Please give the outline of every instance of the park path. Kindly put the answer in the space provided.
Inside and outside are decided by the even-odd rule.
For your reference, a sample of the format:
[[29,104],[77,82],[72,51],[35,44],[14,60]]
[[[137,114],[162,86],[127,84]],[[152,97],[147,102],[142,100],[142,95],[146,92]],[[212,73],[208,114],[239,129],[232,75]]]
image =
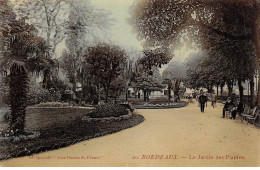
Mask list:
[[[34,157],[25,157],[13,159],[7,161],[1,162],[2,166],[260,166],[260,130],[251,125],[240,124],[240,120],[222,119],[221,112],[223,105],[219,104],[216,109],[209,106],[205,108],[205,113],[200,113],[196,103],[183,108],[162,110],[138,110],[137,112],[145,117],[145,121],[137,126],[121,131],[117,133],[83,142],[61,149],[34,155]],[[175,159],[142,159],[142,155],[161,155],[165,158],[169,155],[178,155],[169,157]],[[240,156],[240,159],[227,159],[225,155]],[[207,156],[210,159],[198,159],[198,155]],[[189,155],[197,157],[194,159],[189,159]],[[217,155],[224,159],[216,159]],[[74,158],[86,158],[84,159],[72,159]],[[67,159],[58,159],[63,157]],[[86,159],[88,158],[97,158],[95,159]],[[132,159],[134,157],[140,159]]]

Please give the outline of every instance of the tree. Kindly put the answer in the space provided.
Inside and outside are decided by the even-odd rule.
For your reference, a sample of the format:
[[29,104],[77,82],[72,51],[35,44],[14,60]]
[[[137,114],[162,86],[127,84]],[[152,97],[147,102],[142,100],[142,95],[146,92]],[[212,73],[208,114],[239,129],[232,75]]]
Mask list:
[[77,78],[78,64],[77,66],[78,61],[72,56],[68,50],[64,50],[62,54],[62,57],[60,59],[60,65],[63,70],[64,70],[64,74],[66,74],[70,83],[74,86],[72,88],[75,92],[77,80],[75,79]]
[[120,93],[125,92],[126,94],[126,101],[128,101],[127,96],[127,91],[125,90],[128,90],[128,84],[127,86],[128,80],[129,79],[125,79],[122,75],[122,74],[120,75],[112,81],[111,86],[109,92],[111,97],[114,98],[116,104],[117,102],[117,98],[122,94]]
[[[57,46],[64,40],[65,36],[65,25],[68,19],[66,9],[70,1],[64,0],[51,0],[53,1],[45,0],[27,0],[21,1],[17,0],[13,0],[11,4],[13,7],[18,19],[23,20],[30,24],[34,26],[38,32],[39,36],[43,37],[49,47],[49,58],[51,59],[55,58]],[[43,75],[43,88],[49,89],[52,83],[51,80],[55,75],[57,71],[56,63],[53,67],[48,68],[50,69],[45,69]]]
[[139,90],[142,90],[144,95],[144,101],[147,101],[148,97],[149,99],[149,94],[154,91],[161,91],[164,87],[162,83],[162,79],[160,73],[159,74],[159,69],[156,67],[151,68],[152,74],[148,74],[144,68],[142,71],[140,71],[138,75],[137,74],[134,80],[133,79],[132,87]]
[[229,95],[232,91],[233,85],[237,84],[239,88],[241,102],[243,99],[243,88],[242,84],[247,80],[250,81],[251,87],[251,106],[255,105],[254,104],[254,74],[257,67],[257,59],[255,54],[255,50],[252,44],[252,42],[248,41],[225,40],[221,42],[223,43],[210,49],[209,55],[213,57],[205,64],[211,63],[213,72],[212,71],[213,78],[222,77],[222,80],[226,82],[229,90]]
[[[232,92],[234,84],[237,84],[239,88],[241,101],[243,101],[243,88],[242,83],[246,80],[251,80],[251,73],[255,68],[256,58],[250,44],[243,42],[245,43],[230,41],[223,41],[223,43],[218,46],[216,46],[207,52],[198,55],[202,57],[197,57],[195,56],[191,57],[187,63],[187,68],[188,83],[194,88],[204,87],[211,91],[213,86],[217,86],[221,85],[221,90],[225,84],[228,86],[230,96]],[[253,102],[253,100],[250,101]]]
[[26,112],[25,112],[27,96],[28,84],[28,72],[36,72],[38,73],[42,70],[49,67],[49,60],[47,59],[48,53],[48,47],[46,43],[43,38],[37,36],[36,30],[32,25],[28,24],[23,20],[17,20],[15,15],[11,7],[6,3],[0,5],[0,21],[1,35],[4,39],[4,53],[3,58],[1,58],[1,68],[10,71],[9,78],[10,102],[11,112],[10,125],[10,129],[15,135],[19,134],[24,133],[25,122],[25,118]]
[[[185,82],[184,81],[186,78],[186,65],[185,67],[184,63],[176,61],[172,61],[174,62],[170,62],[167,68],[163,71],[162,75],[163,79],[167,79],[171,81],[171,88],[170,86],[168,90],[171,91],[169,90],[173,89],[174,93],[175,96],[179,96],[179,91],[181,82]],[[170,97],[170,93],[169,91],[169,95]]]
[[68,5],[69,1],[63,0],[51,0],[53,1],[45,0],[27,0],[23,1],[15,0],[14,1],[12,5],[15,6],[15,12],[17,13],[17,17],[18,17],[25,20],[31,24],[35,26],[35,27],[38,31],[40,35],[41,36],[45,38],[46,42],[50,47],[50,56],[54,55],[56,50],[57,45],[62,42],[62,41],[65,37],[65,24],[67,21],[67,17],[66,8]]
[[[130,22],[139,39],[144,40],[147,45],[154,47],[159,45],[167,47],[164,48],[169,48],[173,47],[180,42],[184,34],[192,41],[194,41],[197,45],[203,49],[207,49],[218,44],[221,44],[223,40],[251,41],[256,51],[257,58],[260,62],[260,40],[259,36],[260,20],[260,2],[256,0],[232,0],[228,1],[222,0],[211,1],[203,0],[196,0],[182,1],[174,0],[170,1],[154,0],[153,1],[145,0],[143,1],[135,1],[132,8]],[[260,88],[258,90],[258,100],[260,95]],[[260,99],[258,101],[258,106],[260,106]],[[258,63],[259,68],[260,63]],[[258,85],[260,87],[260,82]]]
[[151,70],[153,66],[162,68],[161,67],[161,66],[168,63],[172,58],[172,55],[171,57],[170,53],[163,49],[159,48],[152,50],[147,49],[143,51],[144,55],[143,57],[138,60],[138,63],[142,65],[147,71]]
[[89,65],[89,70],[90,74],[96,77],[100,82],[103,86],[105,93],[105,101],[107,102],[108,100],[109,92],[111,85],[112,82],[119,76],[123,66],[126,60],[126,56],[125,52],[118,47],[116,46],[109,45],[105,43],[99,43],[98,45],[91,47],[88,48],[88,53],[84,56],[86,57],[86,61]]
[[61,61],[63,62],[62,67],[68,71],[71,82],[74,85],[73,89],[77,88],[76,87],[76,83],[80,82],[83,88],[87,83],[89,74],[86,68],[88,63],[85,63],[84,56],[87,53],[88,47],[93,46],[103,37],[101,35],[105,36],[108,35],[108,31],[110,27],[111,23],[110,15],[104,10],[99,10],[92,5],[88,0],[83,1],[79,0],[74,1],[69,3],[69,13],[68,20],[65,25],[65,31],[66,35],[65,44],[67,49],[64,50]]
[[128,57],[124,68],[122,72],[122,79],[124,79],[125,85],[125,101],[128,102],[128,92],[129,88],[134,80],[136,75],[138,74],[138,63],[139,59],[143,57],[143,53],[140,51],[134,48],[132,48],[127,51],[126,52]]

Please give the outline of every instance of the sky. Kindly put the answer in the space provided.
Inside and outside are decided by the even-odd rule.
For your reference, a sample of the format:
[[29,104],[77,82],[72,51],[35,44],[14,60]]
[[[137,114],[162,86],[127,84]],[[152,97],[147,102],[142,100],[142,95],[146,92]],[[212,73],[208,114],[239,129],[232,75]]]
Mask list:
[[93,5],[97,7],[98,8],[105,9],[111,12],[111,17],[115,19],[115,23],[114,24],[111,28],[111,40],[115,43],[123,47],[128,48],[135,48],[139,50],[143,49],[142,48],[141,42],[137,40],[136,36],[134,34],[131,29],[130,25],[127,23],[127,19],[130,17],[128,11],[134,0],[91,0]]
[[[142,45],[140,41],[138,41],[134,32],[132,32],[131,27],[127,22],[127,18],[129,18],[129,8],[135,0],[91,0],[93,5],[99,8],[105,9],[111,12],[111,17],[117,20],[115,22],[111,29],[111,40],[116,44],[127,49],[131,48],[135,48],[139,50],[142,50]],[[175,57],[169,62],[179,61],[183,62],[192,53],[197,52],[197,50],[191,49],[184,43],[183,47],[174,51]],[[160,68],[160,73],[161,73],[167,68],[168,64],[167,65],[163,65],[161,69]]]

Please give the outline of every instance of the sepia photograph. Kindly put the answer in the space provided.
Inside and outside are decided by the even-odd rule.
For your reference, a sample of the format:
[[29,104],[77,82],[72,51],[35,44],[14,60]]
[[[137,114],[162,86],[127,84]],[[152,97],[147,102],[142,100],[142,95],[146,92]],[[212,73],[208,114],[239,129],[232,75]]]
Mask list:
[[0,167],[260,167],[260,80],[260,0],[0,0]]

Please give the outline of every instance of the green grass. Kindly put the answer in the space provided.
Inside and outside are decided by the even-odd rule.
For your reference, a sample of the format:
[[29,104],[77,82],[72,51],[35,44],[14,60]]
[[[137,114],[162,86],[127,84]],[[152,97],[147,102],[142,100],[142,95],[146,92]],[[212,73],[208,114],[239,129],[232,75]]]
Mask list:
[[27,109],[26,122],[26,132],[33,132],[37,130],[41,133],[40,137],[38,139],[34,139],[16,142],[12,141],[13,142],[0,141],[0,160],[23,156],[41,152],[44,151],[56,149],[63,147],[85,140],[117,132],[124,129],[132,127],[140,123],[144,120],[143,116],[135,114],[130,118],[126,120],[117,121],[109,123],[95,122],[89,122],[89,123],[82,121],[82,116],[88,113],[91,110],[75,108],[53,109],[43,109],[31,108]]

